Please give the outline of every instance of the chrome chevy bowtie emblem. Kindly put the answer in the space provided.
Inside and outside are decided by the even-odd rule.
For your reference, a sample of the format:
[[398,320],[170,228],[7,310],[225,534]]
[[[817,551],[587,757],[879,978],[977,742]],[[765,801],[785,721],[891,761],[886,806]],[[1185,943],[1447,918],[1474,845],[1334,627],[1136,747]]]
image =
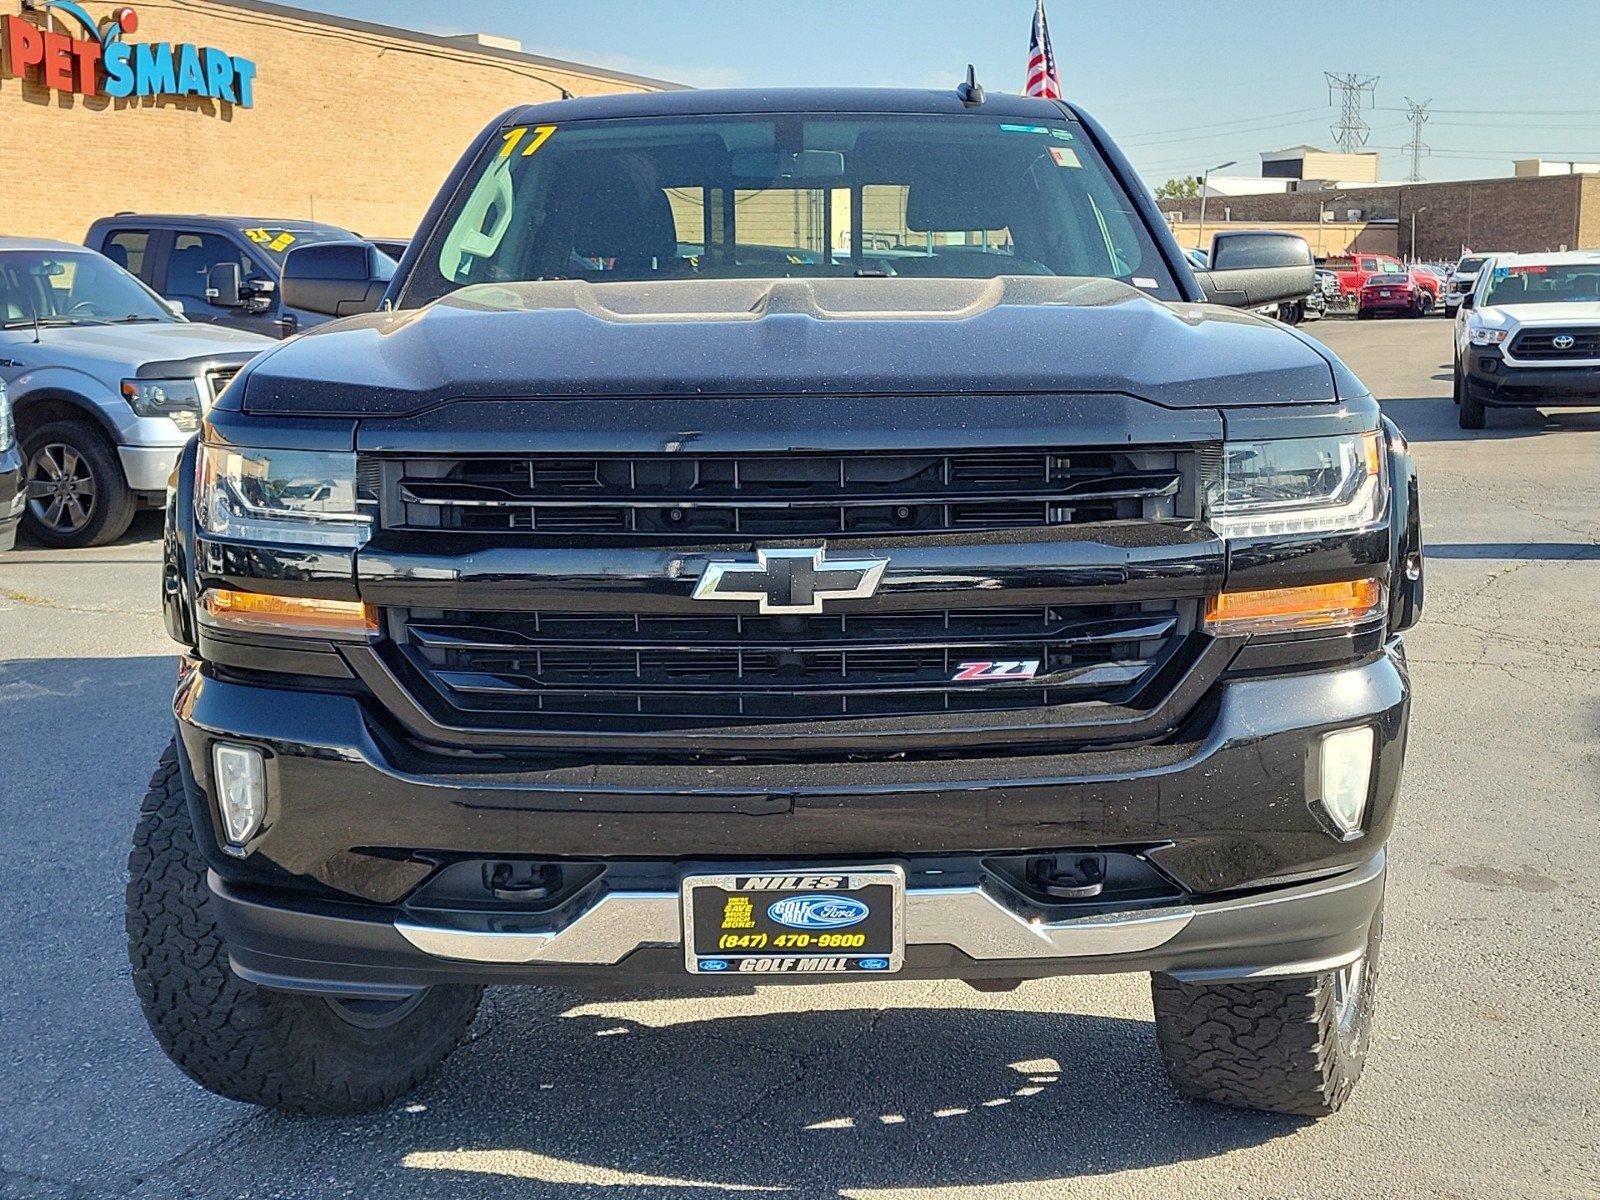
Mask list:
[[1555,349],[1564,351],[1572,349],[1576,343],[1576,339],[1571,335],[1562,334],[1555,336],[1552,340],[1552,345]]
[[727,601],[755,601],[762,614],[819,613],[825,602],[871,597],[876,591],[889,559],[879,558],[827,560],[825,548],[757,550],[755,561],[713,561],[707,564],[692,593],[696,600]]

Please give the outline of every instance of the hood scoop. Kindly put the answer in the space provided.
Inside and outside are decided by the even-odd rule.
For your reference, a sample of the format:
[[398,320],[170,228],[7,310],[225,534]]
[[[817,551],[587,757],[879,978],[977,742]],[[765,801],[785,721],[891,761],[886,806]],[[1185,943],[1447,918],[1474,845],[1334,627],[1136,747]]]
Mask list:
[[820,320],[964,321],[1003,306],[1057,306],[1092,307],[1128,303],[1155,303],[1138,290],[1114,280],[1070,277],[1002,276],[988,279],[926,279],[890,278],[681,280],[605,283],[570,280],[473,285],[440,299],[431,308],[486,313],[572,311],[610,322],[755,321],[774,316],[797,316]]

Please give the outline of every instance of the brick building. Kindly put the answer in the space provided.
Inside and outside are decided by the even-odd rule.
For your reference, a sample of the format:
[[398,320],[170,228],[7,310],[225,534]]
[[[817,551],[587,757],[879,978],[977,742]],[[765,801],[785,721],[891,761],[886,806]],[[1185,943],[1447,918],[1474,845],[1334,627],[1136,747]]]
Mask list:
[[[1412,221],[1415,216],[1415,257],[1424,260],[1454,260],[1465,248],[1514,252],[1600,248],[1600,175],[1576,174],[1364,187],[1309,189],[1285,193],[1208,199],[1206,214],[1207,231],[1213,232],[1228,225],[1291,223],[1316,231],[1319,223],[1334,223],[1362,240],[1359,248],[1378,250],[1383,239],[1393,236],[1389,251],[1411,257]],[[1171,222],[1186,227],[1199,219],[1199,200],[1160,201]]]
[[[486,122],[515,104],[574,95],[673,88],[673,83],[522,52],[516,41],[479,35],[441,36],[327,16],[259,0],[169,0],[115,9],[88,1],[98,29],[85,28],[58,9],[44,12],[42,0],[0,0],[0,233],[81,239],[91,219],[120,210],[240,213],[330,221],[374,236],[407,236],[459,154]],[[131,95],[111,95],[117,69],[140,72]],[[164,68],[167,78],[147,86],[146,69]],[[193,77],[185,79],[186,55],[194,61]]]

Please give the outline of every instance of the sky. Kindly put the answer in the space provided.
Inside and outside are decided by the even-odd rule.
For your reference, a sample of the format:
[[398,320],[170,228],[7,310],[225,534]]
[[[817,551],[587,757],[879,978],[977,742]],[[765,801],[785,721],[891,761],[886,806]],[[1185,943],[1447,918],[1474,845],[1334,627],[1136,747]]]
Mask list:
[[[1065,94],[1101,120],[1151,184],[1237,159],[1223,174],[1259,175],[1259,153],[1306,142],[1331,148],[1334,117],[1324,71],[1377,76],[1367,148],[1381,151],[1383,179],[1403,180],[1410,171],[1406,98],[1433,102],[1423,136],[1434,152],[1421,163],[1425,180],[1508,176],[1513,157],[1600,162],[1600,0],[1340,0],[1336,5],[1310,0],[1045,0]],[[287,0],[302,7],[438,33],[486,32],[519,38],[526,50],[700,86],[856,85],[954,87],[972,61],[984,86],[1005,92],[1021,89],[1034,0],[414,0]]]

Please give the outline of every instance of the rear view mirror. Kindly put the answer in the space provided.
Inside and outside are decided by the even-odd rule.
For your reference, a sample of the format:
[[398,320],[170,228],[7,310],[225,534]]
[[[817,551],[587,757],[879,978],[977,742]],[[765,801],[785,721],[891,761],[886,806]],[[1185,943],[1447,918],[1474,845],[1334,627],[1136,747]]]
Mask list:
[[842,179],[845,172],[844,153],[836,151],[814,150],[802,150],[790,153],[754,151],[734,153],[731,159],[731,175],[737,179],[767,181],[829,181]]
[[1284,232],[1251,230],[1222,232],[1214,236],[1209,257],[1210,269],[1194,273],[1209,302],[1233,307],[1253,308],[1306,296],[1315,288],[1315,265],[1308,243],[1300,236]]
[[370,244],[362,241],[343,241],[307,245],[290,251],[285,260],[280,292],[284,307],[339,317],[374,311],[380,306],[395,268],[394,262]]
[[207,272],[206,300],[212,304],[224,307],[239,307],[242,303],[242,277],[240,265],[236,262],[224,262],[213,265]]

